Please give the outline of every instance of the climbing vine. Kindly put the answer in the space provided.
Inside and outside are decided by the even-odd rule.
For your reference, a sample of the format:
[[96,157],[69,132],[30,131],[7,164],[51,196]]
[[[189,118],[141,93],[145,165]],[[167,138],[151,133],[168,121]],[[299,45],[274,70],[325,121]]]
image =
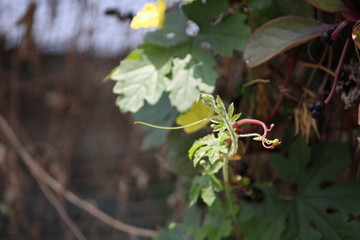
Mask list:
[[[359,37],[360,5],[357,1],[330,0],[205,0],[184,0],[168,5],[162,0],[154,4],[148,4],[135,16],[131,24],[132,29],[156,27],[145,35],[143,44],[129,54],[106,78],[116,81],[113,91],[117,95],[116,104],[122,112],[132,112],[135,120],[149,126],[143,126],[148,133],[143,142],[143,148],[161,145],[167,141],[167,167],[181,179],[185,179],[183,194],[189,204],[180,223],[171,223],[158,234],[157,239],[246,239],[250,240],[323,239],[357,239],[360,233],[359,181],[360,171],[359,154],[360,148],[359,125],[360,68],[358,50],[360,43]],[[199,132],[204,134],[199,139]]]

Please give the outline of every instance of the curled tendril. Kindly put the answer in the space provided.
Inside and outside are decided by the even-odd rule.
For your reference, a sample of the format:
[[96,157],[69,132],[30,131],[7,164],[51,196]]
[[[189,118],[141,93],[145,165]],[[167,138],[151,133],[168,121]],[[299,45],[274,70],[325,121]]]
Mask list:
[[241,125],[248,124],[255,124],[259,125],[263,128],[264,132],[263,135],[261,135],[257,133],[243,134],[239,134],[239,137],[254,137],[253,140],[262,142],[262,146],[267,149],[272,149],[276,146],[282,143],[277,138],[272,140],[266,138],[269,131],[271,131],[274,126],[272,123],[268,129],[266,125],[264,122],[254,119],[242,119],[235,122],[232,127],[237,130]]

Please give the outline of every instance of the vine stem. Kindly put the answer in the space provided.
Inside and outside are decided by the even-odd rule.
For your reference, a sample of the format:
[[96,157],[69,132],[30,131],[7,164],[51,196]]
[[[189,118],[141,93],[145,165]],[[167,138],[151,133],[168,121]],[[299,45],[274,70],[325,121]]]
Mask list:
[[224,187],[226,196],[234,223],[235,225],[236,221],[236,215],[234,211],[233,202],[232,204],[231,198],[230,191],[228,183],[229,183],[229,173],[228,166],[230,157],[237,153],[238,148],[237,137],[235,131],[232,126],[232,125],[229,121],[230,118],[228,114],[224,105],[222,103],[222,108],[224,109],[225,115],[223,118],[224,122],[229,133],[232,141],[230,147],[230,149],[228,153],[224,158],[224,165],[222,170],[224,183]]
[[347,50],[350,44],[350,38],[348,38],[343,48],[335,73],[335,76],[330,93],[329,94],[325,100],[324,103],[327,104],[329,103],[331,99],[335,92],[336,86],[339,80],[341,72],[342,71],[345,58]]

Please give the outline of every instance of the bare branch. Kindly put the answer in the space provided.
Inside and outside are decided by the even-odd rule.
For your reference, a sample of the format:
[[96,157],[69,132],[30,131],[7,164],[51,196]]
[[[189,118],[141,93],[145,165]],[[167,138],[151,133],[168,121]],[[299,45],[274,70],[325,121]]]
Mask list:
[[54,207],[57,212],[76,237],[77,239],[82,240],[86,240],[85,236],[83,234],[77,226],[68,215],[66,211],[59,201],[50,189],[45,184],[40,181],[42,180],[35,178],[36,180],[39,185],[40,188],[46,197]]
[[2,115],[0,113],[0,127],[12,146],[19,155],[25,164],[29,169],[32,175],[48,186],[57,193],[64,196],[68,201],[82,209],[97,218],[101,221],[118,230],[122,231],[131,235],[143,236],[152,238],[157,235],[157,231],[135,227],[122,222],[118,220],[113,218],[100,210],[89,202],[82,199],[72,192],[63,187],[63,186],[46,172],[32,157],[26,150],[20,142],[16,136],[14,132]]

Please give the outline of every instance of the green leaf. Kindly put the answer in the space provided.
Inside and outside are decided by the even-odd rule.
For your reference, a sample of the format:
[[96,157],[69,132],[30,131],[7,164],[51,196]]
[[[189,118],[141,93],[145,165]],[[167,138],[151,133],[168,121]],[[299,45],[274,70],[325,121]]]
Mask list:
[[166,90],[170,92],[169,97],[172,104],[174,106],[178,109],[179,112],[184,112],[189,109],[192,105],[197,99],[200,92],[206,92],[211,93],[214,89],[214,85],[209,85],[203,82],[201,77],[203,76],[201,69],[204,63],[198,61],[189,54],[183,59],[177,58],[173,60],[173,66],[172,70],[173,76],[172,80],[169,83]]
[[199,45],[203,42],[209,43],[212,50],[224,56],[232,56],[234,49],[241,51],[243,50],[250,34],[250,28],[244,24],[246,17],[246,15],[238,13],[239,14],[231,14],[223,18],[218,24],[214,25],[209,24],[209,25],[201,27],[199,33],[197,37],[197,41]]
[[215,200],[216,198],[216,196],[213,188],[212,185],[210,185],[206,186],[207,187],[201,189],[201,197],[204,202],[209,206],[211,206]]
[[305,140],[303,138],[299,138],[290,146],[289,153],[289,157],[287,158],[281,154],[272,154],[271,166],[276,169],[278,178],[288,181],[300,183],[306,182],[308,175],[303,170],[308,164],[310,160],[310,148],[306,144]]
[[183,7],[183,11],[188,18],[189,19],[196,23],[200,28],[205,27],[206,27],[214,22],[213,21],[217,19],[221,13],[225,11],[228,7],[228,1],[224,0],[207,0],[206,2],[200,0],[196,1],[195,1],[190,4],[186,5]]
[[207,239],[208,240],[217,240],[224,239],[231,234],[232,226],[231,218],[229,217],[227,209],[222,205],[220,201],[216,200],[209,209],[209,213],[206,216],[203,225],[198,230],[195,235],[195,240]]
[[308,4],[304,1],[292,0],[276,0],[277,5],[282,14],[289,16],[299,16],[307,18],[312,18],[314,14],[313,8]]
[[[358,221],[349,221],[349,215],[359,216],[360,212],[360,192],[356,189],[360,188],[360,179],[349,180],[335,184],[326,188],[320,186],[323,181],[335,181],[336,177],[344,170],[348,153],[346,144],[323,142],[312,147],[310,153],[303,140],[296,140],[290,147],[286,158],[277,156],[273,160],[278,161],[272,165],[277,168],[280,178],[296,182],[298,186],[296,192],[290,194],[278,193],[272,185],[263,183],[255,185],[263,191],[265,201],[261,203],[243,203],[239,217],[241,229],[245,234],[245,240],[263,240],[267,239],[278,240],[291,240],[296,239],[300,240],[315,239],[337,240],[344,239],[357,239],[360,233],[360,225]],[[286,166],[290,173],[286,174]],[[297,176],[290,176],[291,173]]]
[[183,240],[192,239],[187,237],[189,234],[189,232],[193,232],[195,230],[199,227],[201,220],[201,213],[199,209],[195,206],[189,206],[186,210],[183,217],[182,221],[183,222],[178,224],[174,223],[170,224],[168,229],[164,229],[160,230],[158,236],[155,237],[155,240]]
[[[164,94],[159,100],[157,104],[152,106],[146,103],[140,110],[133,115],[135,121],[145,121],[152,124],[163,126],[172,126],[175,120],[177,113],[175,108],[171,107],[167,94]],[[147,149],[151,147],[159,146],[164,143],[169,133],[169,131],[161,129],[146,127],[148,126],[140,126],[143,130],[147,131],[147,134],[143,140],[141,148],[143,150]]]
[[226,154],[228,150],[227,148],[227,144],[224,139],[230,138],[228,136],[221,132],[217,138],[214,134],[208,135],[194,142],[192,147],[189,150],[189,158],[194,160],[193,161],[195,167],[199,161],[204,158],[207,157],[210,163],[213,164],[218,160],[220,159],[221,155],[222,154]]
[[289,49],[304,43],[318,36],[325,29],[326,25],[315,20],[298,17],[280,17],[265,24],[255,31],[250,38],[244,50],[244,59],[249,67],[254,67]]
[[315,7],[320,9],[324,11],[331,12],[340,12],[345,10],[345,6],[341,0],[304,0],[308,3]]
[[216,198],[215,191],[220,191],[223,189],[217,185],[213,185],[214,181],[210,178],[214,178],[216,177],[211,174],[204,174],[206,175],[198,176],[194,177],[192,184],[189,191],[189,203],[190,205],[194,205],[197,201],[200,196],[203,201],[209,206],[211,206],[215,200]]
[[180,9],[172,11],[166,14],[165,22],[164,23],[164,27],[152,32],[147,33],[144,38],[144,42],[155,45],[164,47],[168,47],[175,46],[180,44],[185,43],[191,40],[191,37],[186,35],[186,23],[188,20],[184,14],[183,14]]
[[194,175],[199,173],[199,168],[194,168],[192,163],[188,157],[188,150],[192,145],[194,141],[201,136],[197,134],[195,135],[191,135],[184,137],[179,138],[178,135],[172,137],[169,146],[167,150],[167,158],[166,165],[168,170],[178,175],[183,176]]
[[122,112],[137,112],[144,104],[145,99],[149,104],[154,105],[160,98],[167,85],[168,81],[165,76],[170,70],[171,63],[168,55],[167,57],[162,48],[155,47],[147,48],[134,50],[126,59],[121,62],[120,68],[118,68],[111,74],[111,79],[117,81],[113,89],[113,92],[119,95],[116,102]]
[[274,188],[270,185],[263,183],[261,183],[256,186],[263,191],[265,197],[265,201],[261,203],[245,202],[241,205],[239,217],[240,226],[240,230],[245,234],[245,240],[279,240],[281,235],[285,229],[286,211],[289,207],[287,202],[281,201],[277,198],[277,194]]
[[259,26],[277,17],[281,16],[278,5],[276,4],[276,0],[245,0],[246,5],[248,6],[249,12],[248,16],[251,21],[255,26]]

